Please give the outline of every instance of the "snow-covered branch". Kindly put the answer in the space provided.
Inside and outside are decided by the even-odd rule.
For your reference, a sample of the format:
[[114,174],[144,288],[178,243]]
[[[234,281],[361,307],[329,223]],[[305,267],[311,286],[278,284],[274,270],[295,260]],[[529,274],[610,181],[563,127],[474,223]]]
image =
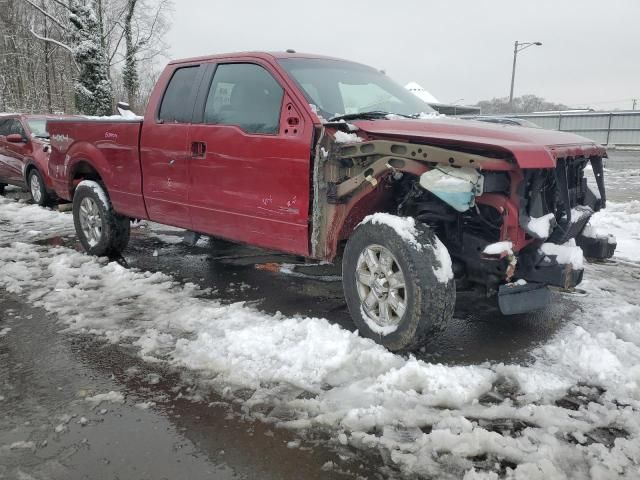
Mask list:
[[[40,12],[55,23],[66,32],[69,29],[62,22],[52,15],[45,10],[41,7],[34,3],[30,0],[23,0],[27,3]],[[60,4],[64,6],[65,5],[60,2],[55,1],[57,0],[53,0]],[[67,7],[65,6],[65,8],[69,8]]]
[[[74,52],[72,48],[65,44],[57,40],[39,35],[32,28],[30,31],[34,37],[40,40],[51,43],[57,46],[61,47],[69,52],[73,56]],[[74,58],[74,64],[77,70],[80,71],[80,68]]]

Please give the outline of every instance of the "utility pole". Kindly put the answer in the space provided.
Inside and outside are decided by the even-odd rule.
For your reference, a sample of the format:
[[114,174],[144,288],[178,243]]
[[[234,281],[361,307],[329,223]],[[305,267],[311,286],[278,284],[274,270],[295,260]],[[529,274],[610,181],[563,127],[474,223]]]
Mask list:
[[635,98],[633,99],[632,100],[633,104],[632,105],[632,110],[636,111],[636,107],[638,100],[639,99]]
[[518,48],[518,41],[515,41],[514,47],[513,60],[512,72],[510,89],[509,104],[512,110],[513,102],[514,86],[516,67]]
[[514,87],[515,77],[517,58],[517,54],[521,51],[529,47],[534,46],[540,46],[543,44],[540,42],[522,42],[516,41],[514,45],[513,62],[510,91],[509,102],[511,109],[513,109],[513,103]]

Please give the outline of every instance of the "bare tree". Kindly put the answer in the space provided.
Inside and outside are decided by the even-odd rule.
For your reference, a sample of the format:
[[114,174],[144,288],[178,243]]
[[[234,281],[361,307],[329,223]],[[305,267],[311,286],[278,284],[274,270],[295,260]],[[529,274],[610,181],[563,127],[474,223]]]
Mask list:
[[137,68],[136,56],[137,50],[134,44],[132,28],[132,23],[137,0],[127,0],[127,7],[124,22],[124,33],[126,49],[125,56],[125,62],[122,73],[124,86],[126,90],[128,102],[132,109],[135,108],[135,103],[137,100],[139,85],[139,80]]
[[111,113],[113,109],[113,103],[111,82],[109,76],[109,66],[102,40],[102,27],[95,0],[86,0],[83,4],[78,0],[71,0],[66,4],[59,0],[53,0],[55,4],[66,9],[66,22],[59,19],[45,8],[40,7],[31,0],[23,0],[55,24],[64,32],[64,42],[38,33],[32,28],[31,33],[38,39],[47,43],[52,43],[69,51],[77,65],[78,73],[74,88],[76,108],[83,113],[93,115],[106,115]]
[[512,104],[509,103],[508,97],[499,98],[495,98],[478,102],[476,105],[480,107],[483,114],[497,114],[520,113],[529,113],[538,111],[561,110],[569,109],[566,105],[549,102],[542,98],[531,94],[514,98]]
[[[140,71],[140,63],[144,64],[147,68],[152,67],[155,60],[165,54],[167,46],[163,39],[168,29],[167,16],[170,12],[172,7],[170,0],[125,0],[124,11],[120,16],[124,18],[123,24],[117,24],[120,29],[120,38],[112,40],[111,67],[116,70],[122,62],[122,81],[127,101],[134,110],[141,107],[144,103],[144,97],[148,96],[148,90],[141,92]],[[124,49],[122,49],[122,42],[124,38]]]
[[148,78],[154,78],[158,70],[158,61],[168,49],[163,38],[169,27],[168,18],[172,6],[169,0],[0,0],[0,111],[49,112],[78,112],[96,114],[111,113],[114,101],[108,98],[114,95],[119,100],[128,100],[131,105],[142,107],[152,85]]

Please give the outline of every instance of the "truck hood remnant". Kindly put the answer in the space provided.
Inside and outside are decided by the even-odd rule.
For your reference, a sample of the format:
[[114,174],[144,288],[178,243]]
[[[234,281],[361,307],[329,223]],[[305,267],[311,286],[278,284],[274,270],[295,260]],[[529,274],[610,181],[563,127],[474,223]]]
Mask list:
[[586,138],[571,133],[542,129],[536,129],[449,118],[435,118],[431,119],[355,120],[351,121],[362,131],[375,138],[393,137],[397,139],[407,139],[445,147],[465,145],[473,149],[513,155],[520,168],[555,168],[557,158],[580,156],[588,157],[593,156],[606,157],[606,151],[604,147]]

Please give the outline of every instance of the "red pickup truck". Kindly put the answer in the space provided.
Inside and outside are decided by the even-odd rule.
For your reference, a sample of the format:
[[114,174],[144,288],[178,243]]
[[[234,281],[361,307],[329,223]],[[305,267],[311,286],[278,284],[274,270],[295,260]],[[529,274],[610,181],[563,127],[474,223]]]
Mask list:
[[[561,132],[440,117],[430,107],[376,69],[348,61],[306,54],[249,52],[172,61],[163,72],[151,96],[144,119],[49,120],[52,150],[49,167],[58,196],[73,201],[73,213],[78,236],[87,253],[101,255],[122,251],[128,243],[130,220],[147,219],[200,233],[326,261],[341,259],[346,302],[360,333],[394,350],[415,348],[452,317],[457,285],[478,285],[497,297],[504,314],[520,313],[544,307],[551,299],[547,285],[570,289],[582,280],[582,247],[588,257],[610,258],[616,246],[612,236],[585,234],[590,215],[606,205],[602,161],[604,148],[583,137]],[[594,170],[596,185],[589,185],[584,174],[588,164]]]

